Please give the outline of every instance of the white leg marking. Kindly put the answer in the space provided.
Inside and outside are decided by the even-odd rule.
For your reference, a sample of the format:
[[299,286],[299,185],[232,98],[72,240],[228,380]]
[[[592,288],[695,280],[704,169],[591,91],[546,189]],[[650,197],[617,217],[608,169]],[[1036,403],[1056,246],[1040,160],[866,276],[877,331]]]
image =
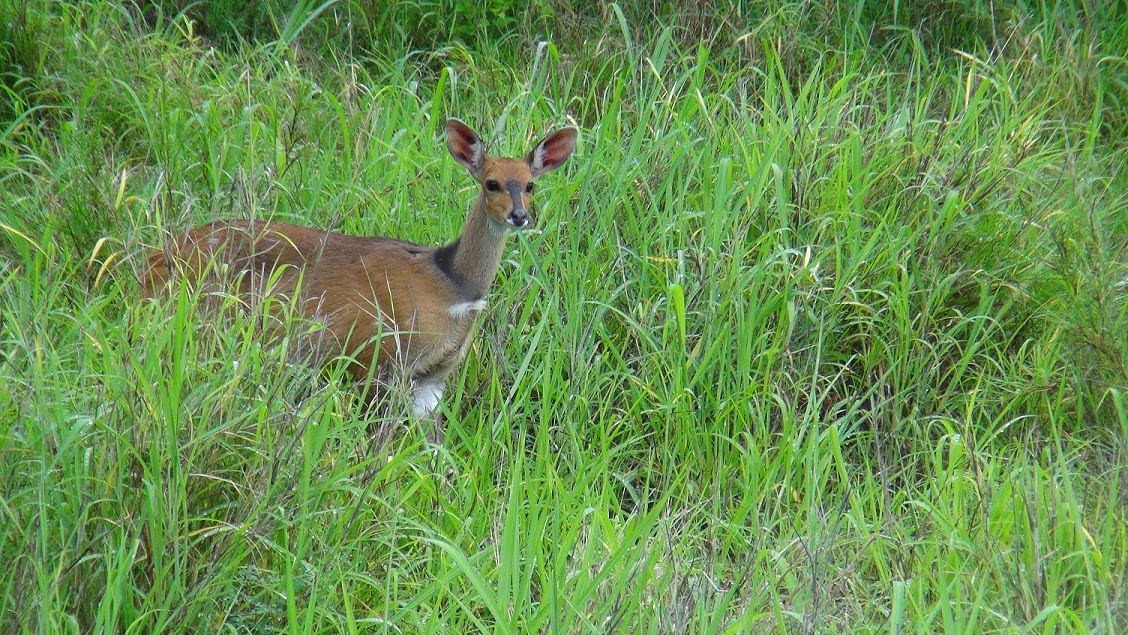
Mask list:
[[438,383],[422,383],[412,386],[412,415],[415,417],[425,417],[434,411],[437,407],[444,392],[444,388],[442,384]]
[[488,304],[485,299],[474,301],[455,304],[450,306],[448,310],[449,315],[454,318],[459,319],[467,317],[470,313],[484,310]]

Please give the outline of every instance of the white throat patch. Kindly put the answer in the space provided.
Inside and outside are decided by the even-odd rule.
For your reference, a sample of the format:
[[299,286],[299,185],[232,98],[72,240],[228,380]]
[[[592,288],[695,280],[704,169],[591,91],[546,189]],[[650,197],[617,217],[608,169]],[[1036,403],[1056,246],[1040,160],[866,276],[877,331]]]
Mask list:
[[451,317],[457,319],[463,319],[467,317],[472,313],[479,312],[485,309],[487,305],[487,301],[483,299],[470,302],[465,302],[452,305],[449,307],[448,312]]

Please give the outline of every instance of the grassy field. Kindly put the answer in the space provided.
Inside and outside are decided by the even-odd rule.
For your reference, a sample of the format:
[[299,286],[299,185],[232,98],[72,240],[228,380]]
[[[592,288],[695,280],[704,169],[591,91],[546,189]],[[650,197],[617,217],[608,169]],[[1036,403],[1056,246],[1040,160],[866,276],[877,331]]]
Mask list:
[[[280,3],[0,0],[0,630],[5,632],[398,633],[1124,632],[1128,627],[1128,198],[1128,2],[846,1],[592,2],[577,10],[561,0]],[[174,232],[211,219],[262,217],[439,245],[458,233],[475,190],[441,143],[445,117],[464,118],[500,153],[518,153],[558,124],[579,125],[580,147],[565,168],[541,180],[533,232],[512,238],[473,349],[447,390],[445,447],[430,453],[418,427],[406,426],[388,447],[373,446],[353,388],[333,369],[320,373],[257,339],[254,316],[202,314],[187,289],[178,303],[140,303],[134,278],[143,253]]]

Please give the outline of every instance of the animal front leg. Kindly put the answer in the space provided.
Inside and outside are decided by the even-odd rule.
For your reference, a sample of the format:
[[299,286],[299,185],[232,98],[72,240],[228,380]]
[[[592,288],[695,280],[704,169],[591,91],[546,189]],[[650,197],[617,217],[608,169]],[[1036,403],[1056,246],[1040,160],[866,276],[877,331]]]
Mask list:
[[412,416],[417,420],[428,418],[432,419],[432,429],[427,440],[438,445],[442,444],[444,439],[443,431],[442,412],[436,412],[444,392],[444,384],[440,381],[424,380],[413,384],[411,389],[412,405]]
[[427,381],[413,384],[411,391],[412,401],[412,413],[413,417],[420,418],[428,416],[437,408],[444,393],[444,388],[442,383]]

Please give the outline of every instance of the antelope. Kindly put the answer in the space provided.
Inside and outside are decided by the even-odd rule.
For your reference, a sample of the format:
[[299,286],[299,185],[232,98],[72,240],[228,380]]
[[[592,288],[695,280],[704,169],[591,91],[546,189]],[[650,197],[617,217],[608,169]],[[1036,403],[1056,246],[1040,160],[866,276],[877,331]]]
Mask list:
[[[194,228],[173,239],[169,245],[148,255],[141,277],[142,296],[153,297],[178,275],[196,283],[220,270],[242,302],[252,306],[269,293],[296,295],[298,313],[323,325],[325,334],[318,346],[328,346],[329,357],[347,356],[349,373],[366,388],[369,402],[380,392],[374,378],[396,377],[407,380],[413,418],[426,418],[436,410],[444,393],[445,381],[466,355],[476,320],[487,305],[486,296],[498,272],[507,233],[529,227],[535,178],[560,167],[574,151],[578,133],[572,126],[551,133],[522,158],[488,156],[482,139],[462,121],[452,118],[445,123],[445,141],[451,156],[474,176],[480,189],[460,234],[449,244],[433,248],[390,237],[358,237],[286,223],[263,221],[218,221]],[[442,423],[436,416],[435,431],[441,441]]]

